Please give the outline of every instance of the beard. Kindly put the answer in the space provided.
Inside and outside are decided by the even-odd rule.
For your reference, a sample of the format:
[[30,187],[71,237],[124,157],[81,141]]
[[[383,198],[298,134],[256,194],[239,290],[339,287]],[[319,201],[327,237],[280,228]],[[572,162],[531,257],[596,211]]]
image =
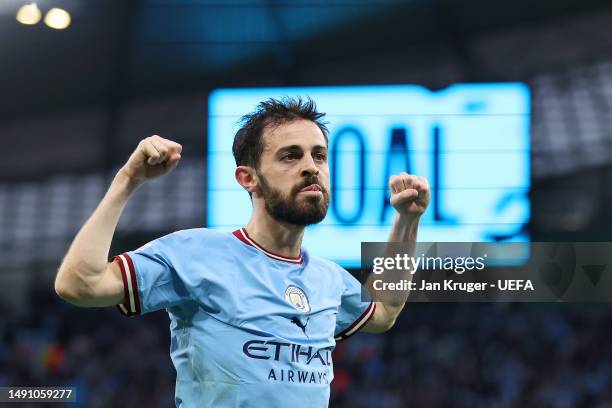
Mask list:
[[300,183],[292,188],[289,195],[285,195],[280,191],[269,184],[263,175],[258,174],[260,181],[261,192],[264,199],[266,210],[271,217],[278,221],[300,226],[307,226],[321,222],[325,218],[329,205],[329,194],[325,188],[321,185],[323,197],[315,196],[309,196],[300,202],[297,201],[297,196],[302,189],[312,184],[319,184],[316,176],[306,178]]

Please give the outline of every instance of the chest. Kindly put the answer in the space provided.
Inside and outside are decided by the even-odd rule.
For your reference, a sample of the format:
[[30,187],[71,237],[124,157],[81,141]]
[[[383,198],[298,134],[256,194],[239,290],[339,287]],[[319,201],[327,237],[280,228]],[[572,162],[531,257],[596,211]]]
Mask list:
[[341,298],[341,289],[331,271],[307,265],[288,265],[278,262],[263,260],[256,262],[241,262],[233,257],[224,262],[219,262],[214,271],[208,270],[202,273],[206,277],[200,285],[202,289],[198,300],[204,310],[218,319],[235,327],[239,327],[262,336],[280,337],[293,341],[301,341],[305,339],[312,341],[319,340],[324,341],[333,335],[335,329],[336,317]]

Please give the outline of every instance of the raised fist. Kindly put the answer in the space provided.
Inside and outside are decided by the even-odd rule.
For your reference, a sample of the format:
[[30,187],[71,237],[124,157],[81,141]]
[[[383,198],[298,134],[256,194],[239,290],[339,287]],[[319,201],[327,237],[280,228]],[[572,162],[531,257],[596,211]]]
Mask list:
[[391,176],[389,180],[389,186],[391,191],[390,204],[402,215],[419,216],[424,213],[430,201],[430,189],[429,184],[424,177],[411,175],[406,173],[401,173],[398,175]]
[[132,179],[137,182],[141,183],[168,173],[177,165],[181,157],[182,146],[176,142],[154,135],[141,140],[137,147],[121,170]]

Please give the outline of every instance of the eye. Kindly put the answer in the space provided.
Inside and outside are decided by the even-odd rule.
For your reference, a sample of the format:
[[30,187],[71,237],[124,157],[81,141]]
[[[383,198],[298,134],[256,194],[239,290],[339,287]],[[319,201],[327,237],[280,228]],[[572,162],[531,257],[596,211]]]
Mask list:
[[314,158],[319,161],[325,161],[327,159],[327,155],[324,153],[315,153]]
[[282,158],[283,161],[289,161],[293,160],[297,158],[297,155],[294,153],[288,153],[282,156]]

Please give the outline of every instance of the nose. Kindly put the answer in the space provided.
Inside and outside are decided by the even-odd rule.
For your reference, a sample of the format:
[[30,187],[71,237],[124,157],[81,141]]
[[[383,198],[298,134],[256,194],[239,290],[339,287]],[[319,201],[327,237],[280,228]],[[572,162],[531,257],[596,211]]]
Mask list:
[[308,176],[317,175],[319,174],[319,170],[313,158],[309,155],[305,155],[304,162],[304,166],[301,172],[301,176]]

